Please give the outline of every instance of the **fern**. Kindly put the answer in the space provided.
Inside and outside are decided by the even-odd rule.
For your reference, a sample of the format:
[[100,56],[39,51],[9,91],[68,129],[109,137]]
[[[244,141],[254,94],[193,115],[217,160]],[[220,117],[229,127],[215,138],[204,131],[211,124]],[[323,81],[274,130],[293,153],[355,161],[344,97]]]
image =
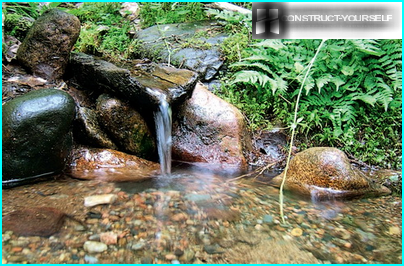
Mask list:
[[[361,121],[370,116],[376,116],[393,108],[393,112],[401,113],[401,100],[402,78],[402,40],[328,40],[326,44],[321,50],[315,63],[308,74],[303,87],[305,92],[302,96],[298,117],[306,117],[300,124],[300,130],[313,141],[323,142],[327,144],[338,143],[343,149],[342,140],[353,137],[354,132],[360,132],[351,128],[362,128]],[[281,119],[286,125],[292,121],[292,111],[295,107],[292,103],[297,96],[304,79],[303,75],[320,42],[319,40],[265,40],[251,44],[246,50],[248,55],[239,62],[230,65],[230,69],[234,72],[230,82],[230,90],[241,90],[244,103],[243,109],[252,114],[253,106],[260,106],[260,110],[266,110],[266,113],[259,113],[263,119]],[[254,98],[254,102],[248,100],[248,97]],[[233,99],[235,103],[241,99]],[[363,116],[367,111],[368,115]]]

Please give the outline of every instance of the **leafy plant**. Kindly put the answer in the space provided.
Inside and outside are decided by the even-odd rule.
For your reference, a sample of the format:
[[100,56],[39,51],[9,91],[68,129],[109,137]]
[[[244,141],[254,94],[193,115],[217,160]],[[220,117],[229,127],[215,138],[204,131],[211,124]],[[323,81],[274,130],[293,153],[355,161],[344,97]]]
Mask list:
[[178,23],[194,21],[202,20],[206,19],[206,15],[202,3],[196,2],[145,2],[141,3],[140,16],[142,23],[142,27],[145,28],[155,25],[159,24],[163,24]]
[[[299,120],[299,132],[303,133],[314,144],[333,145],[348,150],[344,142],[355,140],[363,130],[364,117],[375,116],[388,111],[391,116],[401,115],[401,91],[402,85],[401,40],[329,40],[319,53],[317,61],[309,72],[306,80],[298,114]],[[294,100],[303,81],[303,75],[305,68],[313,57],[320,40],[265,40],[251,45],[247,50],[248,56],[230,66],[234,74],[223,93],[227,98],[233,98],[231,102],[242,102],[255,98],[242,108],[247,114],[253,111],[258,106],[267,113],[261,115],[266,120],[277,118],[290,125],[293,120]],[[385,151],[389,148],[381,146],[380,142],[373,142],[372,147]],[[401,131],[401,125],[391,124],[392,133]],[[257,122],[258,126],[263,124],[262,120]],[[351,128],[359,128],[354,132]]]

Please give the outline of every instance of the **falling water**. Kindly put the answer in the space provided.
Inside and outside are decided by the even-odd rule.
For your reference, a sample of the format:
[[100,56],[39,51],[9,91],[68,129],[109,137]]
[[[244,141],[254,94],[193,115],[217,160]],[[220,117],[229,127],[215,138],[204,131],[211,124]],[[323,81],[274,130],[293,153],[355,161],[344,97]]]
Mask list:
[[169,175],[171,172],[171,155],[172,139],[171,135],[172,125],[172,117],[171,110],[170,106],[166,100],[166,96],[162,95],[160,98],[160,103],[159,110],[154,113],[156,127],[156,131],[158,151],[160,163],[161,173],[163,175]]

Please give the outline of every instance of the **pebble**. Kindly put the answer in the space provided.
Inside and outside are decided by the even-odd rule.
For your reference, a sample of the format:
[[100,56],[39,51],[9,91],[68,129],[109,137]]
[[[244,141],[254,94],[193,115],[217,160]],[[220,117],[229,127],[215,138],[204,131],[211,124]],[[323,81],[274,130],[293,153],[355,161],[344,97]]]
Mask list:
[[304,231],[300,228],[293,228],[291,232],[291,235],[297,237],[302,236],[303,232]]
[[99,242],[95,241],[86,241],[83,246],[84,250],[90,253],[100,253],[106,251],[108,248],[106,244],[104,243]]
[[106,204],[112,204],[117,198],[118,197],[114,194],[103,194],[101,195],[97,195],[85,197],[84,202],[84,206],[88,207],[92,207],[97,205]]
[[143,241],[140,241],[136,243],[133,245],[132,245],[131,249],[134,250],[143,250],[141,249],[145,248],[146,244],[145,241],[141,240]]
[[399,235],[401,234],[401,230],[400,228],[396,226],[393,226],[389,228],[389,232],[387,232],[391,235]]
[[263,221],[264,223],[268,223],[272,224],[274,222],[273,220],[273,216],[268,214],[267,214],[263,216]]
[[95,257],[87,255],[84,256],[84,261],[89,264],[94,264],[98,263],[98,259]]
[[112,232],[105,232],[100,234],[100,241],[108,245],[114,245],[118,243],[118,235],[116,233]]

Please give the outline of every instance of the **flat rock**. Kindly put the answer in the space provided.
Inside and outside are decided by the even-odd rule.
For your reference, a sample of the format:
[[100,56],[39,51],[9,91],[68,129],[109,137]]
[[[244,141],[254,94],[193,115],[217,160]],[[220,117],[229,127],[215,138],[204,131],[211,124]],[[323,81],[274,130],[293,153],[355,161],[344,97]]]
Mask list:
[[143,114],[156,111],[164,94],[167,102],[174,106],[180,104],[191,96],[197,80],[197,74],[191,71],[152,63],[129,65],[127,68],[119,67],[113,64],[82,53],[73,53],[70,60],[69,69],[70,75],[74,77],[74,82],[78,84],[84,90],[104,91],[115,95],[130,102],[135,108]]
[[19,236],[38,236],[47,237],[59,232],[63,225],[65,220],[66,214],[57,209],[49,207],[31,207],[18,210],[4,216],[2,220],[2,232],[9,231],[13,231],[13,233]]
[[89,148],[80,147],[73,150],[69,164],[69,166],[66,172],[73,177],[81,179],[94,179],[114,182],[125,181],[142,181],[153,177],[159,174],[159,164],[139,158],[138,157],[114,150],[109,149]]
[[[140,53],[142,58],[149,58],[155,60],[159,60],[163,62],[168,62],[178,67],[189,69],[198,73],[201,80],[206,81],[212,80],[222,66],[224,61],[221,53],[219,44],[221,44],[226,37],[215,23],[210,21],[200,21],[198,22],[169,24],[153,26],[138,32],[138,39],[144,44],[137,53]],[[167,51],[167,41],[171,49]]]

